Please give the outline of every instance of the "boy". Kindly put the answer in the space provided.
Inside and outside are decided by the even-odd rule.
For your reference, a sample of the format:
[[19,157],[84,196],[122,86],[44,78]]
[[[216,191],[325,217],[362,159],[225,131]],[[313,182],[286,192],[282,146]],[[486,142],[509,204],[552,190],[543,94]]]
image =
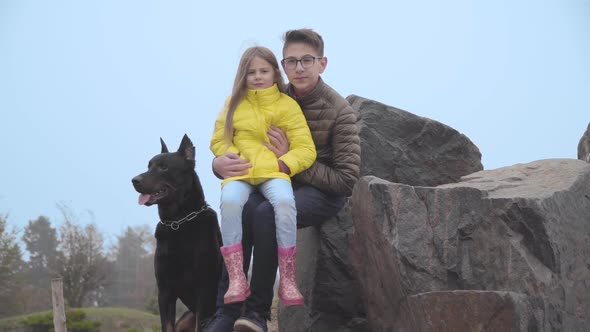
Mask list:
[[[311,167],[292,178],[297,212],[298,228],[321,224],[325,220],[336,215],[344,205],[346,197],[350,196],[360,174],[360,141],[356,124],[357,114],[345,99],[323,81],[320,76],[327,67],[328,59],[324,55],[324,41],[318,33],[310,29],[288,30],[284,35],[283,58],[281,63],[289,81],[288,94],[298,102],[308,123],[317,150],[317,158]],[[210,332],[251,331],[266,332],[273,298],[273,286],[277,269],[277,247],[272,206],[259,194],[252,194],[244,207],[243,218],[243,229],[244,267],[248,268],[250,254],[254,246],[253,269],[250,284],[251,294],[245,301],[245,315],[240,317],[241,303],[223,305],[223,295],[227,287],[227,272],[220,282],[218,292],[218,308],[216,314],[207,325],[205,331]],[[246,174],[250,164],[236,154],[227,153],[214,159],[213,170],[221,178]],[[266,146],[279,156],[289,150],[285,135],[278,128],[272,128],[267,132],[272,145]]]

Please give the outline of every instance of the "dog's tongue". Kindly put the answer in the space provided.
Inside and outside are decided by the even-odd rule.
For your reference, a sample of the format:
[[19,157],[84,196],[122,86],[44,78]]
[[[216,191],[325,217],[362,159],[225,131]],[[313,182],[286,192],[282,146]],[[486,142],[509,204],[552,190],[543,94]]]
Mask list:
[[138,201],[139,205],[145,205],[151,197],[150,194],[140,194],[139,197]]

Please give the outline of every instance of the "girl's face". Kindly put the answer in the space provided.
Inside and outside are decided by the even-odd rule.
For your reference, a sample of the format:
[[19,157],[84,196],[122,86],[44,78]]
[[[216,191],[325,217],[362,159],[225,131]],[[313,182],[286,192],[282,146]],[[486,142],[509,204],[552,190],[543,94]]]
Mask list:
[[275,78],[274,71],[271,64],[265,60],[257,56],[252,59],[248,68],[246,82],[247,88],[255,90],[263,89],[271,87],[275,82]]

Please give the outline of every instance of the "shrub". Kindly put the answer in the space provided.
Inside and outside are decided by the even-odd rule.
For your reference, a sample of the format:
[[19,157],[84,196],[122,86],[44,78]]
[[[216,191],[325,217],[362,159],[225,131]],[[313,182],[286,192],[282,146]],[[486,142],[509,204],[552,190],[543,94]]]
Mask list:
[[52,313],[47,313],[43,314],[33,315],[27,317],[22,323],[25,326],[30,327],[34,331],[44,332],[48,331],[53,328],[53,317]]
[[159,309],[157,291],[156,293],[155,291],[146,297],[145,305],[144,303],[144,309],[149,312],[156,315],[159,315]]
[[79,309],[74,309],[76,310],[70,310],[66,311],[66,318],[68,322],[76,322],[85,320],[86,316],[86,313],[83,311]]
[[100,322],[96,321],[86,320],[82,320],[84,321],[78,321],[72,322],[68,321],[67,328],[68,332],[100,332]]
[[[86,314],[81,310],[70,310],[66,312],[67,328],[69,332],[100,332],[100,322],[90,320],[86,320]],[[54,332],[53,325],[53,313],[49,313],[34,315],[28,317],[23,321],[23,325],[32,328],[33,331],[38,332]]]

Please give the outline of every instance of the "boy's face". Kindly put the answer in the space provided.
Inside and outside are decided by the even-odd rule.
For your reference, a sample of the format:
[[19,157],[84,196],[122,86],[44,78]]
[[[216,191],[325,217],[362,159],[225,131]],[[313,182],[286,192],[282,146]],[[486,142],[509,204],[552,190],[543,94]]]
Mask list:
[[[319,53],[312,47],[303,43],[291,43],[283,50],[283,68],[289,81],[293,85],[296,95],[304,95],[310,92],[316,85],[319,79],[320,74],[323,73],[327,64],[327,58],[323,57],[319,60]],[[300,60],[306,56],[310,56],[315,58],[313,62],[310,66],[303,68],[302,62],[296,62],[294,68],[289,68],[286,64],[286,60]]]

